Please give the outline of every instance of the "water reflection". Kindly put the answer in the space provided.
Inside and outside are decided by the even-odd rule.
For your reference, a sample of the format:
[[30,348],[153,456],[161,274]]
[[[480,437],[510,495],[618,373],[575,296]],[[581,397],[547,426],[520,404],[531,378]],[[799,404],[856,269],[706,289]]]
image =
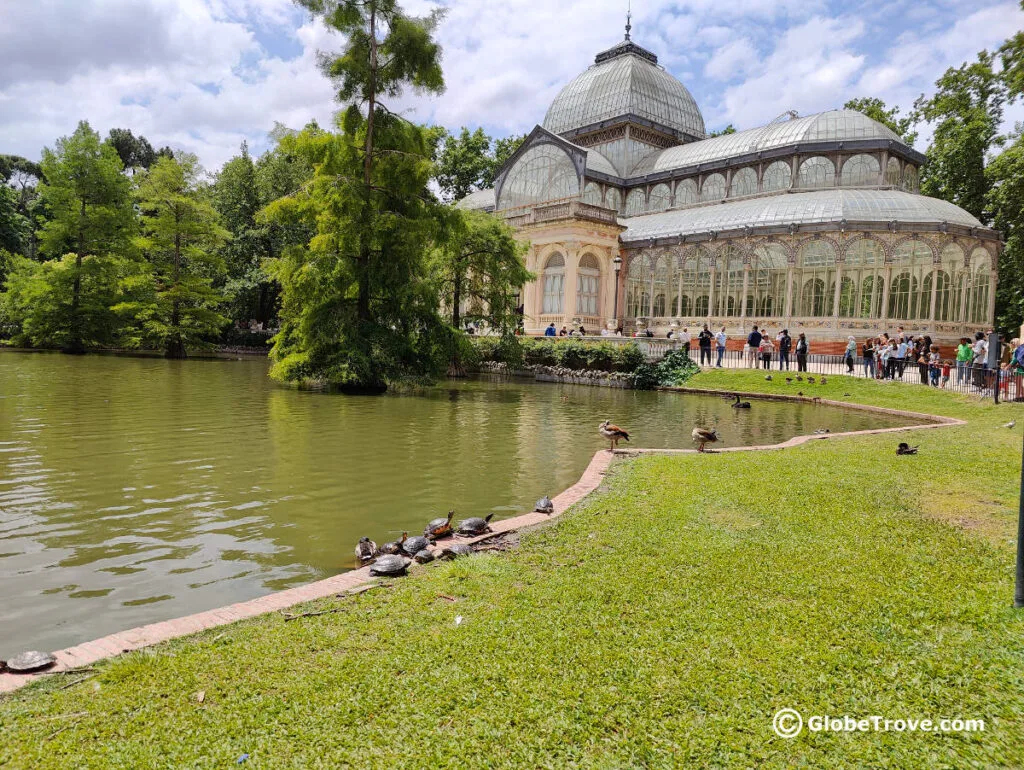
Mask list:
[[457,382],[410,394],[369,397],[328,396],[275,387],[266,378],[266,361],[182,361],[5,353],[0,355],[0,571],[4,597],[0,635],[0,653],[32,647],[54,649],[128,627],[238,601],[335,573],[350,566],[355,542],[364,533],[379,542],[422,527],[425,521],[454,507],[461,515],[515,513],[575,482],[594,451],[605,446],[595,427],[606,417],[629,427],[639,446],[689,446],[692,425],[717,426],[726,445],[772,443],[822,427],[837,431],[894,423],[893,419],[812,407],[760,402],[742,414],[720,399],[529,383]]

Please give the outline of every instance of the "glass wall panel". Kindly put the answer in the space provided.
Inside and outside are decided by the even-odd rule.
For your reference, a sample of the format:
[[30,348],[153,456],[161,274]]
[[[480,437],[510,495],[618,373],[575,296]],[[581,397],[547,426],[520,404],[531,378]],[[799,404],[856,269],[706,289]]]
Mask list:
[[668,308],[668,300],[670,288],[668,281],[669,277],[669,258],[664,254],[654,259],[652,290],[653,304],[651,315],[660,318],[666,317],[671,312]]
[[651,190],[648,202],[647,211],[652,212],[658,212],[666,210],[669,206],[671,201],[671,192],[669,187],[665,184],[657,184]]
[[600,206],[602,205],[602,192],[599,184],[590,181],[586,186],[581,200],[585,203]]
[[814,156],[802,162],[799,168],[797,185],[802,188],[818,188],[834,186],[835,174],[835,168],[833,163],[830,159],[820,156]]
[[903,189],[908,192],[915,193],[919,192],[919,177],[917,169],[909,164],[908,163],[904,170],[903,179]]
[[968,319],[970,323],[980,324],[989,322],[988,313],[991,267],[991,260],[988,252],[983,248],[979,247],[972,250],[970,267],[971,273],[970,312]]
[[616,188],[609,188],[606,193],[605,198],[605,207],[613,210],[619,212],[621,208],[621,195]]
[[710,258],[703,249],[697,248],[684,252],[681,273],[682,292],[681,299],[683,307],[682,316],[708,316],[708,305],[710,286]]
[[879,185],[880,166],[879,161],[874,156],[866,154],[858,154],[847,159],[843,165],[842,174],[842,185],[847,186]]
[[758,318],[781,317],[785,312],[786,288],[786,278],[788,270],[788,259],[784,248],[778,244],[766,244],[756,248],[751,259],[746,316]]
[[650,256],[645,254],[641,254],[636,256],[631,260],[627,277],[626,294],[626,316],[635,318],[648,316],[650,312],[650,288],[653,271]]
[[886,185],[896,186],[898,187],[901,183],[901,166],[900,161],[896,158],[890,158],[887,163],[885,181]]
[[848,277],[852,282],[857,300],[851,305],[847,306],[840,302],[840,317],[879,318],[881,314],[882,291],[884,284],[883,272],[884,266],[884,252],[881,243],[870,239],[862,238],[850,244],[846,251],[843,269],[844,280]]
[[798,263],[800,292],[795,301],[794,315],[808,317],[826,317],[832,315],[833,295],[827,290],[834,285],[835,277],[836,253],[830,243],[824,240],[813,240],[804,244],[800,251]]
[[559,314],[563,312],[565,269],[565,260],[561,254],[555,253],[550,256],[545,265],[542,276],[543,294],[542,314]]
[[925,295],[923,279],[933,271],[933,258],[931,248],[923,241],[913,239],[902,243],[897,248],[893,258],[888,317],[894,320],[927,320],[930,312],[931,282]]
[[624,216],[629,217],[636,216],[644,213],[646,206],[644,191],[638,188],[630,191],[626,198]]
[[770,164],[764,172],[762,188],[765,192],[785,190],[790,188],[792,175],[790,163],[782,161],[777,161]]
[[681,205],[698,203],[698,193],[696,181],[692,179],[686,179],[677,183],[676,190],[675,202],[677,206]]
[[733,174],[732,178],[731,193],[730,197],[738,197],[757,193],[758,184],[756,171],[752,168],[747,167],[739,170]]
[[720,200],[726,197],[726,184],[725,177],[717,172],[706,177],[702,185],[700,199],[703,201]]
[[578,196],[580,192],[579,180],[574,164],[565,152],[551,144],[541,144],[528,149],[520,158],[509,172],[501,191],[501,199],[497,208],[505,209],[529,205],[545,201]]
[[964,252],[957,244],[951,243],[945,246],[940,255],[940,260],[942,268],[939,272],[939,277],[936,282],[938,294],[936,304],[935,321],[959,321],[961,317],[960,313],[962,298],[961,291],[957,290],[953,277],[961,275],[964,269]]
[[744,269],[742,254],[736,249],[730,246],[720,253],[716,273],[716,285],[714,295],[714,310],[712,315],[723,317],[739,317],[742,309]]
[[593,255],[587,254],[582,257],[577,272],[577,285],[576,314],[594,316],[598,314],[600,271],[597,260]]

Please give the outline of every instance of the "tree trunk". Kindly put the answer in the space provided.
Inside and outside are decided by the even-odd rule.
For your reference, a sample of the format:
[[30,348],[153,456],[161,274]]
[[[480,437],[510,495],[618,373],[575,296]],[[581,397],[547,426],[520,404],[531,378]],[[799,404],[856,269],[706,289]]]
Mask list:
[[71,337],[63,352],[70,354],[84,354],[85,350],[82,335],[80,312],[81,274],[85,249],[85,227],[86,203],[83,197],[81,203],[78,230],[78,244],[76,254],[76,270],[73,285],[73,292],[70,315]]
[[[180,302],[175,298],[172,302],[171,323],[171,332],[166,341],[165,357],[169,359],[182,359],[187,358],[187,351],[181,336],[180,323]],[[175,236],[174,262],[172,276],[172,287],[177,288],[180,280],[181,254],[181,236],[179,231]],[[175,216],[176,224],[180,220],[177,212]]]
[[457,265],[454,281],[453,290],[452,324],[456,338],[456,344],[453,350],[447,373],[448,377],[455,378],[463,378],[468,375],[462,362],[458,344],[459,340],[461,319],[460,305],[461,301],[461,272]]

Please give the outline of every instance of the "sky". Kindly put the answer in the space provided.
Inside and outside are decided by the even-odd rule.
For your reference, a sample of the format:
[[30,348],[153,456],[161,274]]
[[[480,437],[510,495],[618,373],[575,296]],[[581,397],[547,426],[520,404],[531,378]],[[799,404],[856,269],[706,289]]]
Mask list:
[[[318,52],[337,50],[343,42],[289,0],[0,0],[0,152],[35,158],[84,119],[104,135],[113,127],[129,128],[155,145],[195,152],[211,172],[236,153],[243,139],[257,153],[268,147],[275,122],[299,129],[312,119],[329,126],[338,107],[331,83],[318,71]],[[662,65],[688,87],[701,109],[709,130],[732,124],[741,129],[762,125],[790,109],[805,114],[842,106],[851,97],[876,96],[907,109],[921,93],[930,93],[936,77],[1024,28],[1024,15],[1018,3],[992,0],[845,0],[633,0],[632,39],[657,54]],[[407,0],[402,6],[418,16],[441,4],[448,12],[438,31],[447,88],[443,96],[404,95],[399,106],[416,122],[484,128],[493,137],[526,132],[543,120],[548,106],[563,86],[592,63],[594,55],[623,39],[627,0],[444,0]],[[1007,121],[1024,120],[1024,108],[1011,106]],[[922,150],[930,134],[926,129],[917,143]]]

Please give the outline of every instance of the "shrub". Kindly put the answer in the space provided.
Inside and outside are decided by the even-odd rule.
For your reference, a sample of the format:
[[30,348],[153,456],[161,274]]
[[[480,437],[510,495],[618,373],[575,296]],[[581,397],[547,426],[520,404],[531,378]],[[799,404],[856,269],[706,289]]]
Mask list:
[[623,346],[618,346],[616,353],[615,370],[622,372],[635,372],[640,367],[646,363],[646,358],[642,350],[636,344],[631,342]]
[[667,386],[674,386],[681,385],[700,370],[699,366],[690,358],[687,352],[679,350],[669,351],[657,365],[657,377],[660,385]]

